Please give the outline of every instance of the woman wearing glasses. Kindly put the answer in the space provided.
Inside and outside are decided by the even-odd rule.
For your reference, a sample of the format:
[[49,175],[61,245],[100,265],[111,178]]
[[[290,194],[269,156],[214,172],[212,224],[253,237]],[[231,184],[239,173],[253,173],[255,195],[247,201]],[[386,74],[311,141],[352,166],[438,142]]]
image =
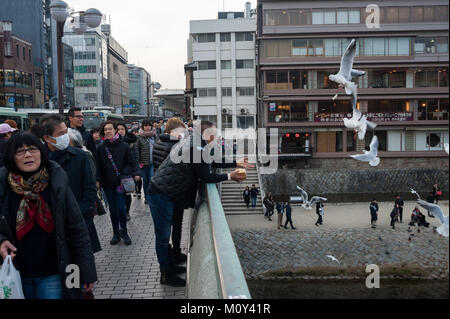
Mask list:
[[57,163],[50,161],[43,145],[37,137],[26,132],[15,135],[9,142],[6,150],[5,165],[0,171],[0,254],[3,259],[11,255],[21,275],[25,299],[48,299],[81,298],[81,290],[65,286],[66,277],[72,274],[67,265],[75,265],[79,270],[79,287],[85,291],[91,291],[97,278],[94,257],[88,233],[76,200],[69,186],[67,175]]

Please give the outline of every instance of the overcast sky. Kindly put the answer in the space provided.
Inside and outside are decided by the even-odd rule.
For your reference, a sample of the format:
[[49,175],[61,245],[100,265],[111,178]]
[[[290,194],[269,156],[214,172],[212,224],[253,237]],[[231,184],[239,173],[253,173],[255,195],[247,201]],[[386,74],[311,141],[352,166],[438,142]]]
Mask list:
[[[217,19],[217,11],[244,11],[246,0],[125,0],[66,0],[70,7],[78,11],[93,7],[98,9],[107,16],[107,22],[111,16],[111,25],[112,35],[128,52],[128,62],[145,68],[151,73],[153,81],[157,81],[161,83],[163,89],[185,89],[184,65],[187,61],[187,51],[186,44],[189,33],[189,20]],[[252,4],[252,9],[256,9],[256,0],[249,0]]]

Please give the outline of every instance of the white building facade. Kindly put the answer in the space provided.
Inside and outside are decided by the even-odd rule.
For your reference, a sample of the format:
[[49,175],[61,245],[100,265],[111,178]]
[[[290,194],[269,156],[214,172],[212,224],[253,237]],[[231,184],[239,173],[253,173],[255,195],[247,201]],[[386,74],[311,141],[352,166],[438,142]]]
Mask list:
[[188,42],[188,62],[197,62],[197,68],[193,76],[193,85],[195,92],[193,111],[194,118],[214,121],[217,125],[218,129],[223,130],[227,128],[245,128],[256,127],[256,61],[255,56],[256,18],[250,17],[247,12],[219,12],[219,19],[213,20],[200,20],[190,21],[190,34]]

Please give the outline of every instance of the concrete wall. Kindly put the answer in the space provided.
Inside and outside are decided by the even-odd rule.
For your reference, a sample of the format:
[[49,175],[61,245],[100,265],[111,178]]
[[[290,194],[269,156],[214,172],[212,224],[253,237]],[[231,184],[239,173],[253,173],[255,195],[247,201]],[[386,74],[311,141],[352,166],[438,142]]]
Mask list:
[[320,195],[328,198],[329,202],[352,201],[370,201],[374,196],[379,200],[392,200],[395,194],[399,194],[406,199],[414,199],[408,189],[413,188],[420,193],[422,198],[426,198],[434,183],[438,183],[443,191],[443,198],[448,198],[448,183],[449,173],[448,158],[382,158],[379,166],[371,167],[366,163],[357,162],[352,159],[315,159],[306,165],[304,161],[297,161],[282,165],[274,175],[261,175],[262,182],[265,192],[272,192],[276,198],[286,198],[292,195],[298,196],[299,192],[295,189],[297,184],[308,192],[309,196]]

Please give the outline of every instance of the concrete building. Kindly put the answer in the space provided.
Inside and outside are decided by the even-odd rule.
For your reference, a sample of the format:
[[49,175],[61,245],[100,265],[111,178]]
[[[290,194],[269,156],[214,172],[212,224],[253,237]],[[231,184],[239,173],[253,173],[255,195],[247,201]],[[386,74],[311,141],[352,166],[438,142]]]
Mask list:
[[55,21],[51,19],[50,8],[51,0],[0,0],[0,20],[7,20],[12,22],[14,27],[14,34],[18,37],[30,43],[33,47],[32,54],[32,62],[35,68],[33,72],[33,77],[40,80],[35,81],[38,84],[34,104],[38,108],[49,107],[49,101],[56,98],[57,84],[56,86],[57,74],[53,72],[56,68],[56,58],[54,58],[53,53],[56,49],[56,25]]
[[74,89],[74,51],[72,47],[67,44],[63,43],[64,61],[64,104],[66,108],[69,108],[75,106]]
[[130,113],[130,114],[149,115],[147,104],[147,100],[150,96],[148,86],[151,82],[151,77],[149,73],[143,68],[131,64],[128,65],[129,91],[129,103],[134,106],[134,107],[126,111]]
[[14,34],[13,24],[9,21],[0,21],[0,107],[6,107],[15,109],[16,111],[20,108],[33,108],[34,104],[33,74],[34,70],[32,55],[32,44],[20,38]]
[[[255,127],[256,111],[256,75],[255,42],[256,18],[250,16],[249,3],[245,12],[218,12],[218,19],[210,20],[198,20],[190,21],[190,33],[188,43],[188,61],[189,65],[196,64],[196,68],[193,72],[192,90],[193,94],[193,105],[188,105],[192,109],[194,118],[211,120],[217,123],[218,129]],[[190,77],[190,71],[185,74]]]
[[[373,1],[296,1],[276,1],[260,0],[258,6],[258,46],[259,64],[258,68],[259,86],[259,127],[278,127],[281,158],[311,157],[315,159],[324,158],[347,158],[351,152],[359,152],[368,147],[374,133],[378,136],[381,156],[393,158],[406,157],[444,157],[443,143],[448,141],[449,98],[448,93],[448,1],[389,0],[376,2],[380,9],[380,28],[371,28],[365,23],[370,13],[365,10]],[[344,127],[342,117],[351,117],[350,97],[342,92],[336,101],[331,100],[337,89],[336,83],[330,81],[328,75],[338,73],[341,56],[353,37],[359,40],[354,68],[366,71],[366,75],[357,79],[360,110],[378,125],[375,131],[369,130],[364,142],[354,138],[354,133]]]

